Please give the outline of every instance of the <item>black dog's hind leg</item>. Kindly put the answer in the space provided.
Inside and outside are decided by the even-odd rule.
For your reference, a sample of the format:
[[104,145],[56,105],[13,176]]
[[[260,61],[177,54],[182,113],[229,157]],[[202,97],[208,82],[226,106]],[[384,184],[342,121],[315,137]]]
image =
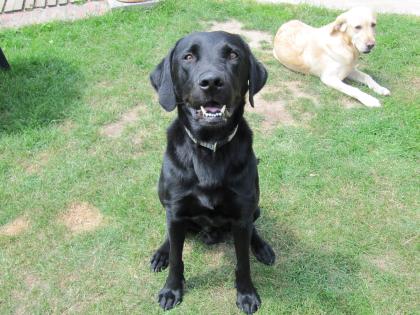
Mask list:
[[234,225],[232,229],[237,260],[236,273],[236,279],[237,299],[236,303],[238,307],[247,314],[251,314],[257,311],[260,306],[261,302],[260,298],[251,280],[249,252],[252,230],[252,224],[248,223],[246,226],[240,225]]
[[150,262],[152,271],[157,272],[164,270],[168,267],[169,261],[170,242],[168,237],[167,236],[164,242],[156,251],[152,257],[151,261]]
[[[254,224],[253,226],[251,240],[251,248],[252,252],[257,259],[257,260],[266,265],[273,265],[275,261],[275,254],[273,250],[270,245],[259,236],[256,230]],[[261,212],[259,206],[254,213],[253,219],[254,223],[260,216]]]
[[273,265],[275,261],[275,254],[273,250],[269,244],[259,236],[256,230],[255,226],[253,226],[251,240],[251,248],[252,252],[257,259],[257,260],[266,265]]
[[165,310],[171,309],[176,305],[182,302],[184,279],[184,267],[182,259],[182,253],[186,230],[184,222],[174,221],[169,221],[168,224],[169,248],[170,246],[169,257],[169,273],[165,284],[158,295],[158,301],[161,307]]

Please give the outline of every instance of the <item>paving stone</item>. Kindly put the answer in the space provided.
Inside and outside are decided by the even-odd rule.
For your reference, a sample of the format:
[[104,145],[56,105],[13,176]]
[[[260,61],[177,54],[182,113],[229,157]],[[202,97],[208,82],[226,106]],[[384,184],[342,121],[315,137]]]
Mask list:
[[26,25],[50,22],[56,20],[75,20],[92,16],[105,14],[110,9],[108,3],[105,1],[89,1],[85,3],[76,5],[69,3],[64,6],[59,6],[45,7],[45,9],[38,9],[5,14],[0,14],[0,29],[11,27],[20,27]]
[[30,10],[34,8],[35,4],[35,0],[25,0],[25,8],[26,10]]
[[23,10],[24,2],[24,0],[8,0],[6,3],[4,10],[4,12],[12,12],[19,11]]
[[46,5],[46,0],[35,0],[35,8],[44,8]]
[[4,12],[3,11],[3,7],[4,7],[5,0],[0,0],[0,13]]
[[61,5],[66,5],[68,2],[68,0],[58,0],[58,4]]
[[[133,6],[141,6],[145,7],[152,6],[158,3],[160,1],[158,0],[148,0],[141,2],[121,2],[117,0],[108,0],[108,3],[111,9],[124,8],[124,7]],[[128,1],[130,0],[125,0]]]
[[56,6],[57,4],[57,0],[47,0],[47,6]]

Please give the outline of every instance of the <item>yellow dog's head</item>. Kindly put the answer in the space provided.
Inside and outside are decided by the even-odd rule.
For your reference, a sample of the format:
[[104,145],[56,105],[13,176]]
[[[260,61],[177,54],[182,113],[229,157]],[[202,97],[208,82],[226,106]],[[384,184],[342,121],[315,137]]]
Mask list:
[[364,7],[356,7],[338,16],[333,24],[333,33],[339,33],[346,37],[355,47],[360,53],[369,53],[375,45],[375,38],[376,16],[371,9]]

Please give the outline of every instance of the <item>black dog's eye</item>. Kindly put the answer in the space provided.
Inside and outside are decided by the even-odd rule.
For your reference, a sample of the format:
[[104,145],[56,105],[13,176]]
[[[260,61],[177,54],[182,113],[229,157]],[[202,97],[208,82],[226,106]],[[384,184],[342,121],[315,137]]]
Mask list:
[[189,53],[184,56],[184,60],[189,61],[195,60],[194,59],[194,55],[190,53]]
[[239,56],[237,53],[232,51],[233,52],[230,52],[228,57],[230,60],[234,60],[238,58]]
[[376,27],[376,23],[372,23],[371,26],[372,28]]
[[356,27],[355,25],[355,29],[360,30],[362,29],[362,26],[361,25],[357,25]]

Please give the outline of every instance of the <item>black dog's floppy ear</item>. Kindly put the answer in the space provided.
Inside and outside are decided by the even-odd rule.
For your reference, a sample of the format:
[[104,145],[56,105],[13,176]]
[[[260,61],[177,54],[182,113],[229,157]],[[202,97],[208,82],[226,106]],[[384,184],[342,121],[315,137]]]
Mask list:
[[176,99],[172,77],[171,65],[174,48],[169,53],[159,64],[150,75],[150,79],[151,83],[154,88],[158,93],[159,98],[159,102],[164,109],[169,112],[173,110],[176,106]]
[[267,80],[268,76],[268,74],[264,66],[254,57],[252,53],[250,53],[250,62],[249,85],[249,101],[251,106],[254,107],[254,105],[253,96],[259,92],[265,84]]

